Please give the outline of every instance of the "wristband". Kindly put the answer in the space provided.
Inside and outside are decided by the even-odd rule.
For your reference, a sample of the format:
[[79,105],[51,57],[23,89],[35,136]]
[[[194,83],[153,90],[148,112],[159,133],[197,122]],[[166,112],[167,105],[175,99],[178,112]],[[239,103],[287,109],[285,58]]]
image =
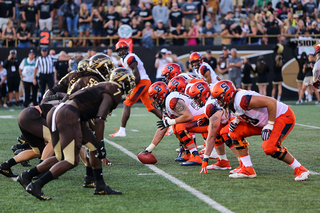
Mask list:
[[155,147],[156,146],[152,143],[145,149],[149,152],[152,152]]
[[171,126],[176,124],[176,123],[175,119],[167,119],[168,124]]
[[268,124],[273,125],[274,125],[274,121],[269,121],[268,119]]

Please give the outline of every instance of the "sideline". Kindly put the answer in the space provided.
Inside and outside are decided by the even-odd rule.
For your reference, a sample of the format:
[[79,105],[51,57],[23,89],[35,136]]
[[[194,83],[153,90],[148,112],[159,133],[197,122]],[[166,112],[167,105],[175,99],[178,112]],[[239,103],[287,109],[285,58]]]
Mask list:
[[[158,174],[164,177],[173,183],[186,190],[197,197],[201,200],[203,201],[213,208],[222,213],[232,213],[232,211],[213,200],[211,198],[181,181],[167,173],[153,165],[147,164],[143,164]],[[132,158],[140,162],[137,157],[137,156],[120,145],[105,138],[104,137],[104,141],[118,149]]]

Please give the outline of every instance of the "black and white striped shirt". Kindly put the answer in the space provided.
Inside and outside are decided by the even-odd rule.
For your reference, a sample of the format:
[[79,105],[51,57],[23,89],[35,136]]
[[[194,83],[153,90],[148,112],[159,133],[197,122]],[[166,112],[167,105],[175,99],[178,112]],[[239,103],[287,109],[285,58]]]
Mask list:
[[48,55],[45,57],[39,56],[36,61],[36,63],[35,67],[38,68],[38,73],[41,74],[50,74],[54,73],[54,62],[52,56]]

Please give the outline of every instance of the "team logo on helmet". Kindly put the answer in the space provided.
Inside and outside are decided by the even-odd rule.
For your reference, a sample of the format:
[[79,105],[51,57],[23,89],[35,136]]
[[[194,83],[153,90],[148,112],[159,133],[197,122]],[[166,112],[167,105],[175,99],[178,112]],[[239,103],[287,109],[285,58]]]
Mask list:
[[129,70],[124,68],[117,68],[111,73],[110,77],[110,81],[116,82],[122,86],[122,88],[126,94],[131,94],[136,85],[135,82],[135,78],[132,72],[132,71]]

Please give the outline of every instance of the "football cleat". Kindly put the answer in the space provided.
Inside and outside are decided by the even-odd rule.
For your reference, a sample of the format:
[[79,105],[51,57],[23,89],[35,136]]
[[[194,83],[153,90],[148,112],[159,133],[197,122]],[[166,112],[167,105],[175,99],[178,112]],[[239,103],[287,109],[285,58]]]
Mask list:
[[203,155],[205,152],[205,148],[204,148],[198,152],[200,154],[198,155]]
[[20,164],[24,167],[31,167],[33,165],[29,164],[29,161],[25,161]]
[[87,176],[86,174],[85,179],[83,186],[85,188],[94,188],[95,185],[94,178],[93,176]]
[[1,166],[0,164],[0,174],[2,174],[7,177],[12,178],[18,177],[18,175],[13,174],[13,173],[10,167],[8,169],[4,169],[2,164]]
[[256,177],[256,173],[253,167],[246,167],[244,165],[238,173],[230,174],[229,177],[232,178],[254,178]]
[[295,176],[295,181],[303,181],[307,180],[310,175],[310,173],[305,167],[301,166],[296,168],[295,168],[294,172]]
[[23,135],[20,135],[17,139],[17,140],[20,144],[24,144],[26,141]]
[[200,166],[202,165],[202,161],[199,155],[193,156],[195,155],[191,155],[191,158],[186,162],[180,163],[180,166]]
[[121,195],[122,193],[123,192],[112,190],[108,185],[104,185],[102,186],[96,186],[94,190],[94,195]]
[[18,182],[22,185],[25,190],[26,188],[32,181],[31,181],[32,179],[27,172],[24,172],[18,176],[17,181]]
[[202,145],[197,146],[198,149],[204,149],[206,145],[205,141]]
[[26,190],[27,192],[40,200],[50,200],[53,198],[45,196],[41,189],[38,185],[34,183],[30,183],[26,188]]
[[183,154],[185,155],[179,158],[175,158],[175,161],[178,162],[184,162],[188,161],[191,157],[191,153],[187,154]]
[[234,174],[239,172],[243,166],[243,164],[241,160],[239,162],[239,167],[236,168],[230,171],[229,174]]
[[115,128],[116,130],[116,132],[112,134],[109,134],[110,137],[126,137],[126,133],[124,132],[117,131],[119,130]]
[[[209,159],[214,159],[219,160],[218,154],[217,153],[215,149],[213,149],[209,157]],[[200,154],[200,158],[203,159],[204,155],[204,151],[203,154],[198,153]]]
[[231,168],[231,166],[228,160],[218,160],[218,162],[216,162],[216,163],[209,166],[207,166],[207,170],[230,170]]

